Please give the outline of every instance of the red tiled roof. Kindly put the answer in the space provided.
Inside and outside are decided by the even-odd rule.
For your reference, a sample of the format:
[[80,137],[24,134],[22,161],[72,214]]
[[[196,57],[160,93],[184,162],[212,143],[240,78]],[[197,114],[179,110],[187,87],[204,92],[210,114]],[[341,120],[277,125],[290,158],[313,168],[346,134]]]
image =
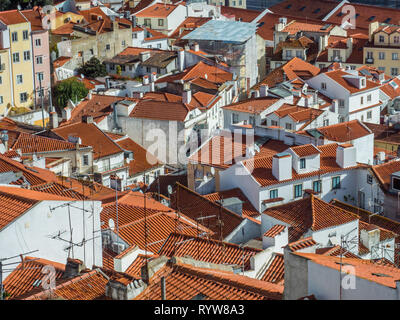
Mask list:
[[44,266],[49,265],[55,267],[55,280],[58,281],[62,278],[65,270],[65,265],[44,259],[39,259],[31,257],[25,256],[22,264],[21,262],[6,278],[3,283],[5,292],[9,295],[7,299],[12,299],[36,289],[42,288],[42,282],[43,276],[42,270]]
[[264,214],[290,225],[289,232],[289,241],[295,241],[297,240],[310,229],[316,231],[348,223],[358,219],[358,218],[351,213],[327,203],[312,195],[306,198],[270,208],[264,211]]
[[173,4],[169,4],[163,3],[165,4],[159,3],[154,4],[154,5],[147,7],[141,11],[136,13],[135,15],[136,17],[151,18],[164,18],[169,16],[178,6]]
[[[396,288],[396,281],[400,281],[400,269],[376,264],[371,261],[367,260],[351,258],[342,258],[334,256],[328,256],[310,253],[301,253],[297,252],[293,254],[303,257],[316,263],[320,265],[333,269],[340,271],[340,262],[353,267],[357,277],[371,281],[387,287]],[[383,274],[388,276],[380,276]]]
[[186,119],[187,115],[192,108],[188,105],[181,102],[163,102],[152,100],[141,100],[135,107],[131,113],[129,117],[137,118],[141,118],[157,120],[163,120],[178,121],[182,122]]
[[196,260],[203,261],[211,263],[220,264],[243,266],[247,269],[250,267],[250,258],[262,250],[248,247],[241,248],[236,244],[216,240],[208,238],[177,233],[172,233],[165,242],[158,253],[160,256],[164,255],[170,257],[175,256],[182,257],[186,257],[188,256]]
[[258,157],[248,160],[243,161],[243,165],[248,168],[252,170],[251,174],[261,186],[267,186],[305,178],[319,175],[324,173],[340,171],[349,170],[362,166],[359,164],[353,167],[345,168],[341,168],[336,162],[336,151],[338,144],[334,143],[333,144],[329,144],[317,147],[321,151],[320,160],[320,170],[316,170],[311,172],[299,174],[292,168],[292,178],[287,180],[282,181],[278,181],[272,173],[272,156]]
[[269,237],[273,238],[278,235],[283,231],[285,230],[286,226],[278,224],[275,225],[269,229],[264,233],[264,237]]
[[316,245],[318,243],[311,237],[307,237],[309,238],[303,238],[299,240],[289,243],[289,249],[292,251],[296,251],[311,247]]
[[400,161],[398,161],[394,160],[389,162],[377,165],[372,166],[372,171],[373,171],[382,187],[385,191],[389,191],[391,183],[391,174],[395,172],[400,171]]
[[269,265],[267,270],[261,278],[261,280],[273,283],[279,283],[284,280],[284,258],[283,254],[275,253],[273,259]]
[[179,39],[183,37],[185,35],[189,33],[198,27],[202,25],[212,19],[209,17],[187,17],[175,30],[169,37],[169,38],[174,39]]
[[121,148],[100,129],[93,123],[85,123],[81,122],[79,123],[75,123],[56,128],[52,130],[53,132],[67,140],[69,136],[73,136],[81,138],[82,144],[93,146],[93,158],[97,159],[108,156],[123,152]]
[[344,249],[338,245],[336,245],[336,246],[324,248],[318,248],[315,253],[324,255],[333,256],[338,256],[342,255],[344,257],[349,258],[353,258],[360,259],[357,255]]
[[[380,87],[380,88],[389,98],[393,99],[397,97],[400,97],[400,79],[396,77],[397,78],[394,78],[390,81]],[[393,86],[393,84],[397,85],[397,86],[396,90]]]
[[134,175],[162,165],[162,164],[156,157],[151,154],[144,148],[129,138],[125,138],[116,142],[119,146],[125,150],[132,151],[133,153],[133,159],[129,163],[129,174]]
[[160,278],[164,276],[167,290],[166,295],[166,299],[171,300],[190,300],[200,295],[204,300],[257,300],[282,299],[283,287],[274,284],[225,271],[210,269],[199,268],[184,264],[179,263],[175,264],[168,263],[154,274],[150,281],[150,285],[140,294],[134,300],[161,300],[161,292],[159,289]]
[[9,10],[7,11],[1,11],[0,14],[0,21],[1,21],[7,25],[11,25],[25,23],[29,23],[29,21],[22,15],[20,11],[16,10]]
[[250,201],[248,199],[244,194],[239,188],[233,188],[235,189],[226,190],[204,195],[203,196],[208,199],[215,202],[224,199],[235,197],[239,198],[243,203],[242,204],[242,214],[251,217],[255,217],[260,215],[256,208],[254,208]]
[[58,68],[63,66],[66,63],[71,60],[71,57],[67,57],[61,56],[60,57],[55,60],[54,59],[53,66],[54,68]]
[[307,145],[303,145],[292,147],[291,146],[291,150],[295,152],[299,157],[304,157],[317,154],[320,154],[321,152],[318,148],[311,144],[305,144]]
[[125,271],[125,273],[126,273],[134,277],[140,277],[141,275],[141,267],[145,265],[147,259],[147,261],[149,261],[154,258],[158,257],[158,255],[149,255],[139,254],[137,257]]
[[[82,274],[68,281],[66,281],[56,287],[53,292],[53,297],[56,297],[67,300],[94,300],[99,298],[104,297],[106,285],[109,281],[105,274],[100,271],[100,269],[96,269]],[[45,300],[49,298],[46,292],[41,292],[34,295],[27,297],[26,300]]]
[[228,105],[224,106],[223,108],[225,109],[242,112],[257,114],[259,114],[271,106],[279,100],[278,98],[266,97],[262,97],[258,98],[255,98],[249,99]]
[[379,88],[380,84],[375,83],[367,79],[366,80],[366,85],[365,87],[360,89],[346,81],[345,77],[343,76],[351,76],[351,74],[339,69],[338,70],[334,70],[326,72],[324,74],[336,82],[352,94],[368,90],[375,88]]
[[215,216],[204,220],[199,220],[198,223],[208,228],[214,232],[213,238],[219,239],[220,237],[225,238],[236,228],[243,222],[244,218],[233,212],[195,192],[177,183],[176,185],[175,192],[171,196],[171,207],[176,209],[193,219],[209,216]]

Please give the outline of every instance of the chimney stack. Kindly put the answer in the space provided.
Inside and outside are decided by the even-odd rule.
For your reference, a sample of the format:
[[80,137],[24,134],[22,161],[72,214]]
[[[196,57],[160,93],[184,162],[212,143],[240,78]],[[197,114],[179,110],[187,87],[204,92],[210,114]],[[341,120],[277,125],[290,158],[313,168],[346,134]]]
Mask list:
[[191,101],[191,95],[192,93],[190,87],[190,82],[185,82],[183,86],[182,101],[185,104],[189,104]]
[[58,119],[58,115],[57,112],[53,111],[51,112],[50,113],[50,125],[52,129],[54,129],[58,127],[59,123]]
[[337,146],[336,155],[336,161],[338,165],[342,168],[346,168],[355,166],[356,164],[356,148],[351,144],[343,144]]
[[67,261],[65,268],[64,278],[68,278],[67,279],[76,277],[76,276],[80,275],[81,271],[85,269],[85,266],[82,261],[78,259],[74,259],[68,258]]
[[269,86],[266,84],[261,84],[259,88],[259,95],[260,97],[264,97],[268,96],[268,94]]
[[82,122],[85,123],[89,124],[93,123],[93,116],[85,115],[83,116],[82,117]]
[[273,157],[272,168],[272,173],[277,180],[280,181],[292,179],[292,155],[286,152],[282,152],[282,153],[275,154]]

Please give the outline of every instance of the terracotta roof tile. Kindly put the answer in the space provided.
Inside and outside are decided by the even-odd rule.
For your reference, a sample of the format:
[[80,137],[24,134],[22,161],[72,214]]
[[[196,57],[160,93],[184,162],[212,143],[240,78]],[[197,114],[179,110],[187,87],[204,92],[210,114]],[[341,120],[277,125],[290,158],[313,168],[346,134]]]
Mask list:
[[189,300],[199,296],[206,300],[257,300],[282,299],[283,287],[274,284],[225,271],[221,271],[212,269],[197,268],[186,264],[176,264],[172,265],[168,263],[165,266],[155,273],[151,279],[150,284],[142,293],[135,298],[137,300],[161,300],[161,294],[159,287],[160,278],[164,276],[167,290],[166,297],[169,300]]
[[278,235],[283,231],[285,230],[286,226],[278,224],[276,224],[265,232],[263,236],[265,237],[269,237],[273,238]]
[[53,266],[55,269],[55,280],[58,281],[62,278],[65,270],[65,265],[44,259],[39,259],[32,257],[25,256],[23,263],[20,263],[6,278],[3,283],[5,292],[9,295],[8,299],[12,299],[25,294],[35,289],[42,288],[42,281],[43,275],[42,270],[44,266],[49,265]]
[[186,118],[191,108],[187,105],[181,102],[163,102],[152,100],[141,100],[135,107],[131,113],[129,117],[137,118],[141,118],[157,120],[163,120],[178,121],[183,122]]
[[16,24],[29,23],[27,19],[22,15],[20,11],[16,10],[9,10],[7,11],[1,11],[0,14],[0,21],[1,21],[7,25],[12,25]]
[[283,254],[275,253],[273,259],[269,265],[268,268],[264,274],[261,278],[261,280],[273,283],[279,283],[284,280],[284,259]]
[[241,190],[238,188],[233,188],[235,189],[226,190],[204,195],[203,196],[208,199],[215,202],[221,200],[221,199],[225,199],[233,197],[236,197],[243,201],[242,206],[242,214],[251,217],[256,217],[260,215],[260,214],[257,210],[251,203]]
[[277,98],[265,97],[259,97],[261,98],[256,98],[248,99],[243,101],[228,105],[224,106],[223,109],[249,113],[255,114],[259,114],[264,111],[275,103],[279,101],[279,99]]
[[291,150],[295,152],[299,157],[304,157],[313,155],[318,154],[322,153],[321,152],[318,148],[311,144],[305,144],[307,145],[303,145],[292,147],[291,146]]
[[296,241],[310,229],[316,231],[344,224],[359,219],[351,213],[327,203],[312,195],[309,197],[288,203],[270,208],[264,211],[264,214],[290,225],[289,232],[289,241]]
[[81,138],[82,144],[93,146],[93,158],[97,159],[115,154],[123,152],[121,148],[100,129],[93,123],[86,123],[80,122],[67,125],[53,129],[52,131],[67,140],[69,136],[73,136]]
[[164,18],[169,16],[177,7],[177,5],[171,4],[167,4],[157,3],[153,5],[148,7],[147,7],[134,15],[137,17],[154,18]]
[[236,244],[224,242],[209,238],[177,233],[172,233],[165,242],[158,253],[159,257],[163,255],[170,257],[174,256],[181,257],[186,257],[188,256],[196,260],[218,264],[222,264],[240,266],[244,266],[247,270],[250,266],[250,258],[262,250],[248,247],[241,248]]
[[306,237],[308,238],[303,238],[299,240],[292,242],[288,244],[290,250],[292,251],[296,251],[311,247],[317,244],[317,242],[310,237]]
[[135,260],[132,263],[125,271],[125,273],[135,277],[140,277],[141,275],[141,269],[145,264],[147,259],[147,261],[149,261],[154,258],[158,257],[158,255],[149,255],[139,254]]
[[199,224],[211,229],[214,233],[213,237],[217,239],[227,237],[234,229],[240,225],[245,218],[244,218],[233,212],[195,192],[177,183],[176,186],[175,191],[171,196],[171,207],[178,210],[194,220],[198,218],[209,216],[215,216],[204,220],[199,220]]

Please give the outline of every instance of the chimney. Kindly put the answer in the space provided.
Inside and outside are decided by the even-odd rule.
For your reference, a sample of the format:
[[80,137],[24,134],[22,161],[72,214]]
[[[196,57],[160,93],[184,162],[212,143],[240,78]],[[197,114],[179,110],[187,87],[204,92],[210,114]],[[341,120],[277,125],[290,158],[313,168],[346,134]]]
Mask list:
[[125,276],[126,277],[120,277],[116,279],[110,279],[106,285],[105,290],[105,295],[110,298],[114,300],[132,300],[144,290],[147,286],[141,279],[137,280],[133,278]]
[[191,95],[190,82],[185,82],[183,86],[182,101],[185,104],[189,104],[191,101]]
[[243,201],[236,197],[230,197],[232,198],[223,199],[216,201],[217,203],[221,205],[225,208],[236,213],[241,216],[242,216],[242,209]]
[[132,23],[132,27],[135,28],[137,27],[137,23],[136,16],[132,15],[131,19]]
[[157,73],[156,72],[152,72],[150,76],[150,82],[155,82],[157,79]]
[[272,173],[276,179],[280,181],[292,179],[292,155],[286,152],[282,152],[282,153],[275,154],[273,157],[272,166]]
[[92,95],[91,91],[89,91],[87,97],[88,100],[91,100],[92,99]]
[[199,44],[195,42],[194,44],[193,42],[192,49],[194,52],[198,52],[199,50]]
[[80,275],[81,271],[85,269],[85,266],[82,261],[78,259],[74,259],[68,258],[67,261],[67,263],[65,267],[65,272],[63,277],[67,279],[76,277],[76,276]]
[[133,92],[132,95],[133,98],[139,99],[143,98],[143,92]]
[[375,30],[379,28],[379,23],[377,20],[376,22],[370,23],[369,26],[369,42],[372,42],[373,38],[373,34],[375,31]]
[[140,52],[140,61],[143,62],[150,58],[150,52],[146,51],[147,52]]
[[71,119],[71,108],[67,106],[67,108],[66,106],[63,110],[63,118],[67,121]]
[[50,125],[52,129],[57,128],[59,124],[58,117],[58,116],[57,112],[53,111],[51,112],[50,113]]
[[269,86],[266,84],[261,84],[259,87],[259,95],[260,97],[264,97],[268,96],[268,94]]
[[8,132],[7,130],[3,130],[1,134],[1,139],[4,145],[5,149],[5,151],[8,151],[9,150],[8,145],[9,135],[8,137]]
[[369,225],[370,229],[371,230],[365,229],[361,229],[360,233],[360,237],[361,243],[371,251],[373,247],[377,247],[380,241],[380,229],[377,227],[373,225]]
[[144,76],[143,77],[143,85],[148,85],[149,83],[149,77],[150,76],[146,75]]
[[82,117],[82,122],[85,123],[89,124],[93,123],[93,116],[85,115],[83,116]]
[[337,146],[336,155],[336,161],[338,165],[342,168],[346,168],[351,167],[356,165],[356,148],[351,144],[343,144]]
[[178,65],[178,69],[181,73],[184,69],[185,52],[182,48],[181,50],[178,51],[178,60],[177,58]]

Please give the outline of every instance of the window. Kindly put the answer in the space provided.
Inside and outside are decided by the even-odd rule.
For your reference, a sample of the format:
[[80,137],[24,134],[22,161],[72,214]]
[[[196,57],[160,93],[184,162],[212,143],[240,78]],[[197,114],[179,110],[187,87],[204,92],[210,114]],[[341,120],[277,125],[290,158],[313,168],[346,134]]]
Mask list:
[[298,184],[300,185],[295,185],[294,188],[294,198],[297,198],[302,196],[302,184]]
[[393,76],[397,76],[398,74],[398,68],[391,68],[391,75]]
[[44,80],[44,76],[43,72],[39,72],[41,73],[37,73],[37,78],[39,82]]
[[2,83],[2,77],[0,75],[0,86]]
[[235,124],[239,122],[239,115],[234,113],[232,115],[232,124]]
[[400,37],[398,36],[394,36],[393,38],[393,42],[397,44],[400,42]]
[[333,177],[332,180],[332,189],[340,189],[340,176],[336,176],[338,177]]
[[394,53],[396,52],[392,53],[392,60],[398,60],[398,53]]
[[385,58],[385,52],[379,52],[379,60],[384,60]]
[[253,116],[249,116],[249,124],[252,124],[250,125],[255,126],[255,117]]
[[17,32],[12,32],[11,37],[12,35],[12,42],[17,42],[18,40],[18,36]]
[[371,102],[372,98],[371,94],[370,94],[368,95],[367,96],[367,101],[370,102]]
[[372,117],[372,111],[368,111],[367,114],[367,119],[371,119]]
[[300,50],[296,50],[296,57],[301,58],[303,57],[302,51]]
[[164,20],[162,19],[158,19],[158,26],[163,26],[164,24]]
[[27,102],[28,98],[28,96],[26,92],[22,93],[20,93],[20,102],[23,103]]
[[28,40],[29,38],[28,30],[24,30],[23,33],[23,40]]
[[110,50],[110,44],[106,44],[106,50]]
[[288,123],[286,123],[285,128],[288,130],[292,130],[292,124]]
[[35,42],[35,46],[39,47],[40,45],[41,47],[41,39],[36,39]]
[[345,101],[343,99],[339,99],[339,107],[344,107],[345,105]]
[[89,50],[90,54],[90,55],[94,55],[94,50],[92,49]]
[[300,169],[305,169],[306,167],[306,159],[305,158],[301,158],[300,161]]
[[16,83],[18,84],[22,84],[23,82],[23,75],[17,75],[16,78]]
[[151,71],[151,67],[146,67],[146,72],[150,73]]
[[286,50],[286,58],[290,59],[292,56],[292,50]]
[[327,119],[323,121],[323,126],[329,126],[329,119]]
[[380,35],[379,38],[379,42],[381,43],[385,41],[384,36]]
[[333,58],[335,61],[339,61],[341,60],[340,57],[340,50],[333,50]]
[[24,51],[24,61],[29,61],[30,59],[30,51]]
[[13,63],[19,63],[20,62],[19,53],[13,53]]
[[362,95],[360,98],[360,103],[361,105],[364,104],[364,98]]
[[0,96],[0,105],[3,104],[3,96]]
[[326,83],[322,82],[321,85],[321,89],[326,90]]
[[137,39],[137,33],[133,33],[132,36],[133,39]]
[[313,191],[319,193],[321,193],[321,180],[316,180],[318,181],[314,181],[313,184]]
[[157,44],[157,48],[161,49],[159,48],[161,48],[161,44],[159,44],[161,43]]
[[271,126],[278,126],[278,122],[274,120],[271,120]]
[[149,19],[144,19],[144,25],[150,27],[151,27],[151,20]]
[[126,44],[125,40],[124,40],[121,42],[122,46],[125,46]]
[[110,70],[115,70],[115,65],[114,64],[110,64],[109,66]]
[[368,50],[367,55],[367,59],[373,59],[373,52],[369,52]]
[[83,161],[82,161],[84,166],[88,166],[89,164],[89,156],[87,155],[83,155]]
[[41,56],[37,56],[36,59],[36,64],[43,64],[43,57]]
[[373,182],[373,177],[371,175],[367,174],[367,182],[368,184],[372,184]]
[[278,197],[278,189],[273,189],[275,190],[270,190],[270,199],[274,199]]

